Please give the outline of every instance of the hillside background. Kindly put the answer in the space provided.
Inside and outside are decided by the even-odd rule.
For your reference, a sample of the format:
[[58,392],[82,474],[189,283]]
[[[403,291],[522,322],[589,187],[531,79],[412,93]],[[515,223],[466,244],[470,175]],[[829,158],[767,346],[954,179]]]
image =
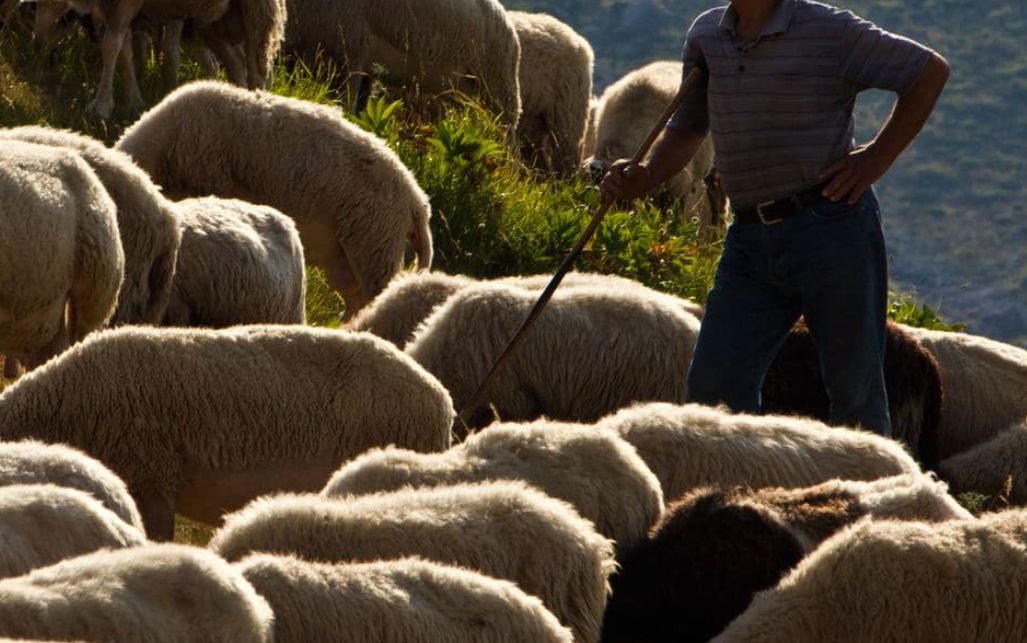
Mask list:
[[[879,24],[932,46],[949,60],[954,71],[935,113],[922,134],[878,186],[882,199],[892,276],[897,287],[911,292],[948,319],[966,322],[968,331],[1027,346],[1027,150],[1027,43],[1027,4],[1022,0],[967,2],[960,0],[840,0],[835,3]],[[725,3],[705,0],[503,0],[507,8],[551,13],[576,28],[592,43],[596,53],[597,94],[627,71],[656,59],[678,59],[687,25],[704,9]],[[891,108],[892,96],[868,91],[859,98],[857,118],[861,142],[871,136]]]

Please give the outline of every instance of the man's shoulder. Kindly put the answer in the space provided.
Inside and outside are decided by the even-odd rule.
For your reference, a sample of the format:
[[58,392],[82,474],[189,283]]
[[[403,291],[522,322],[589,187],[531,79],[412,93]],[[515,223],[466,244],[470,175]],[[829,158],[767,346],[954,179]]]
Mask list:
[[728,7],[726,5],[706,10],[697,16],[689,29],[689,33],[695,35],[706,35],[717,32],[722,19]]

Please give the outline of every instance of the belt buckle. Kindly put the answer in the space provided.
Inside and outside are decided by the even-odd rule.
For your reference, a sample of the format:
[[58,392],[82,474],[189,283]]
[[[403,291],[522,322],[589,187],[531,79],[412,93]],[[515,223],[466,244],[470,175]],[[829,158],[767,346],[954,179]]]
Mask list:
[[776,202],[772,200],[759,203],[756,206],[756,212],[760,222],[764,225],[774,225],[780,223],[783,217],[768,220],[764,215],[762,209],[765,206],[773,205]]

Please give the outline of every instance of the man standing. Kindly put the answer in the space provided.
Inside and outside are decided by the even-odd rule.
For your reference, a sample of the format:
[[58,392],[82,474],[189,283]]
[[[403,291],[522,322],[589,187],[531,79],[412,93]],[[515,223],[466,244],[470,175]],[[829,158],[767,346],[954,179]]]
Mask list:
[[[729,228],[688,377],[690,400],[710,404],[724,403],[736,411],[759,412],[761,386],[772,361],[799,314],[804,316],[817,346],[823,377],[831,403],[831,423],[858,426],[891,435],[883,372],[887,286],[886,256],[877,200],[871,186],[884,174],[924,125],[947,79],[950,67],[942,57],[920,44],[882,30],[846,11],[808,0],[731,0],[729,5],[703,12],[689,28],[684,47],[684,75],[697,66],[706,74],[663,131],[646,163],[616,162],[601,183],[603,200],[636,199],[672,176],[690,160],[707,133],[711,133],[724,188],[732,202],[734,222]],[[899,96],[893,111],[872,142],[856,148],[852,113],[857,93],[868,88],[891,90]]]

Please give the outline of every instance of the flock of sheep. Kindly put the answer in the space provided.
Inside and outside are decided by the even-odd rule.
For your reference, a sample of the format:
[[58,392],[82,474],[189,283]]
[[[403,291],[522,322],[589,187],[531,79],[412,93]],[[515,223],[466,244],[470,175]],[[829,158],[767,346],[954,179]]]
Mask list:
[[[700,305],[615,276],[571,272],[469,426],[453,422],[523,319],[548,275],[515,276],[486,281],[431,271],[430,202],[411,173],[382,141],[350,124],[336,109],[205,80],[178,88],[129,128],[113,148],[76,133],[34,126],[0,130],[0,350],[11,385],[0,395],[0,637],[75,640],[222,641],[717,641],[1014,640],[1027,633],[1027,510],[1011,509],[974,518],[950,491],[1004,492],[1013,505],[1027,504],[1027,351],[971,335],[889,326],[886,372],[895,439],[822,423],[828,405],[809,332],[796,327],[766,380],[763,417],[686,403],[685,376],[704,311]],[[281,44],[295,57],[329,55],[348,68],[355,97],[369,65],[385,63],[391,82],[432,92],[466,82],[502,115],[527,158],[561,174],[630,154],[647,109],[658,109],[676,89],[681,65],[657,62],[613,84],[590,111],[592,54],[585,40],[551,17],[507,12],[494,0],[323,2],[295,0],[272,7],[246,0],[173,11],[153,0],[108,4],[38,0],[37,18],[44,23],[70,7],[105,21],[104,61],[132,59],[113,25],[153,11],[169,52],[177,51],[182,20],[194,20],[202,41],[236,81],[260,87]],[[305,326],[305,263],[320,266],[347,304],[340,330]],[[176,514],[218,527],[207,549],[172,544]],[[707,149],[672,189],[674,198],[696,199],[713,154]],[[105,68],[95,107],[102,114],[109,73]],[[418,271],[401,271],[410,246]]]

